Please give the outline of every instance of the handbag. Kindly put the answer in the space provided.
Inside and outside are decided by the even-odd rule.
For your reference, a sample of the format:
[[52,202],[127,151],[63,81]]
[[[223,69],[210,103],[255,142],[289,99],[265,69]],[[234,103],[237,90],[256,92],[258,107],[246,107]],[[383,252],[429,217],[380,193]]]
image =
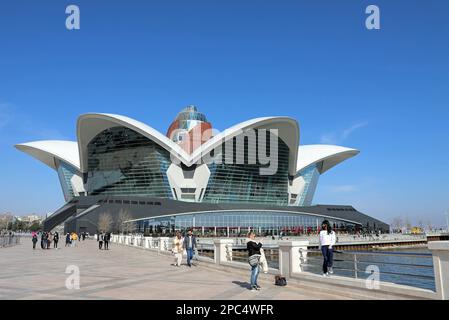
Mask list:
[[280,286],[286,286],[287,284],[286,278],[279,275],[275,276],[275,285]]
[[253,267],[258,266],[260,263],[260,259],[261,255],[259,254],[255,254],[253,255],[252,255],[248,258],[248,262],[252,268]]

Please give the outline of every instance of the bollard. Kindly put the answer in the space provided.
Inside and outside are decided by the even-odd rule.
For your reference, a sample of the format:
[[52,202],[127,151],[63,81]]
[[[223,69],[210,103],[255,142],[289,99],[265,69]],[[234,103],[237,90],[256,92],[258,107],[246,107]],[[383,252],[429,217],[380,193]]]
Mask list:
[[232,250],[233,240],[231,239],[215,239],[214,242],[214,260],[215,264],[219,264],[222,262],[228,262],[232,261]]
[[435,279],[436,291],[439,298],[443,300],[449,300],[449,245],[449,241],[431,241],[427,243],[430,251],[431,249],[432,255],[433,263]]
[[[294,273],[302,272],[301,263],[301,258],[305,259],[303,255],[305,252],[309,244],[309,241],[279,241],[279,270],[282,276],[288,278]],[[301,248],[302,252],[299,252]]]

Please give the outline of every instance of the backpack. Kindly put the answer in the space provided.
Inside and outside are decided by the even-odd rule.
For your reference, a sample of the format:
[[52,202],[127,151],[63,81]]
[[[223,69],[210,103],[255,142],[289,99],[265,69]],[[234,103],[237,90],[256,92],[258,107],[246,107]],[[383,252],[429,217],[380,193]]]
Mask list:
[[280,286],[286,286],[287,284],[286,278],[279,275],[275,276],[275,285]]

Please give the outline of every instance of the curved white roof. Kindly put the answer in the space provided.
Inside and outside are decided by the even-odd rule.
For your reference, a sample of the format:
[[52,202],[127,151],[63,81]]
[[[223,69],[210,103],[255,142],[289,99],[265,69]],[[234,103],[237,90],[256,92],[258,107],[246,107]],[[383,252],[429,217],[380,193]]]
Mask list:
[[289,159],[290,174],[295,174],[297,151],[297,147],[299,143],[299,130],[298,123],[294,119],[286,117],[269,117],[252,119],[238,124],[220,133],[209,140],[196,150],[190,155],[183,149],[160,132],[143,123],[128,117],[113,114],[91,113],[82,115],[78,118],[77,129],[77,133],[81,163],[81,171],[85,172],[87,168],[87,145],[95,136],[104,130],[116,126],[123,126],[131,129],[150,139],[168,151],[182,162],[189,166],[196,162],[205,154],[222,143],[250,128],[259,129],[277,129],[280,136],[290,149],[291,153]]
[[55,165],[55,159],[58,159],[67,163],[71,165],[78,170],[80,170],[80,159],[78,151],[78,146],[77,142],[72,141],[50,140],[45,140],[43,141],[38,141],[19,144],[15,145],[16,148],[21,151],[30,155],[44,163],[53,169],[57,169]]
[[257,118],[242,122],[227,129],[213,137],[192,153],[191,163],[194,163],[200,159],[203,154],[206,154],[221,144],[249,129],[278,129],[278,135],[286,144],[290,148],[289,164],[289,168],[292,168],[290,174],[295,174],[294,170],[297,158],[297,150],[299,142],[299,126],[296,120],[288,117],[264,117],[262,118]]
[[81,162],[80,164],[82,173],[87,170],[87,145],[97,134],[109,128],[117,126],[121,126],[129,128],[139,133],[153,141],[170,152],[179,155],[179,158],[183,163],[189,156],[184,150],[160,132],[149,126],[137,120],[124,116],[112,114],[90,113],[79,116],[77,123],[77,136],[79,147],[79,151]]
[[296,170],[298,172],[314,163],[323,162],[323,165],[320,173],[323,173],[341,162],[358,154],[359,152],[358,150],[350,148],[333,145],[322,145],[307,145],[299,146],[298,151],[298,160]]

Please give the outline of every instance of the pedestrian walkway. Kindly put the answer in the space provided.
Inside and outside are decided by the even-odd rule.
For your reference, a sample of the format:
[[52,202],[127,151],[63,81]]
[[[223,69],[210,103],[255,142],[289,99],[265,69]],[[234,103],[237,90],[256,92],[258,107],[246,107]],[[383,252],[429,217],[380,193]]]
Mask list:
[[[174,300],[193,299],[205,300],[214,299],[241,299],[245,300],[260,299],[341,299],[341,296],[321,293],[290,286],[278,287],[270,282],[261,282],[262,290],[255,292],[248,290],[249,270],[247,275],[214,270],[201,263],[190,268],[186,266],[172,267],[173,257],[111,243],[110,250],[98,250],[98,242],[91,240],[78,242],[76,247],[63,247],[59,249],[42,250],[40,249],[32,250],[31,240],[23,239],[22,244],[0,250],[0,299],[170,299]],[[65,284],[68,276],[65,272],[68,265],[78,266],[80,271],[80,289],[67,289]]]

